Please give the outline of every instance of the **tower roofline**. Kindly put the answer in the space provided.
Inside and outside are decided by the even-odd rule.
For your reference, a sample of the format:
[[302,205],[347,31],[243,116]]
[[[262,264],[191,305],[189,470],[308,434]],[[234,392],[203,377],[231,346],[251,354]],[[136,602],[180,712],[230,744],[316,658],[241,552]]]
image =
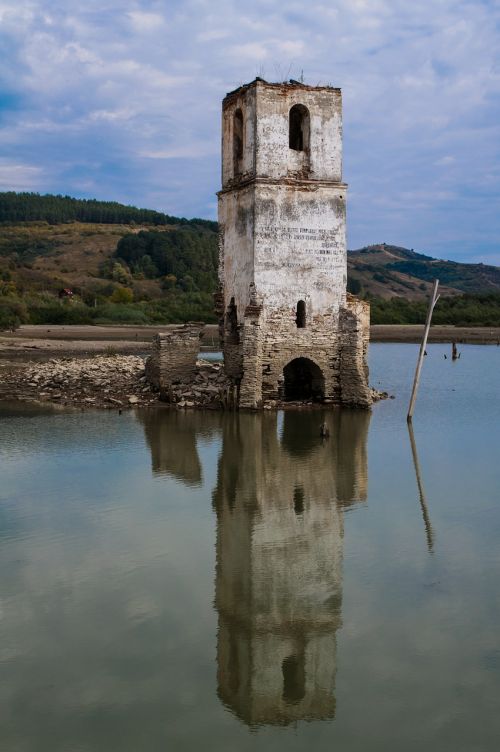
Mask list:
[[327,85],[321,86],[313,86],[291,79],[285,82],[268,82],[260,77],[256,77],[253,81],[242,85],[236,89],[226,94],[223,103],[223,108],[229,104],[236,98],[247,91],[258,86],[271,89],[279,90],[284,93],[296,90],[311,91],[316,91],[341,92],[340,88]]

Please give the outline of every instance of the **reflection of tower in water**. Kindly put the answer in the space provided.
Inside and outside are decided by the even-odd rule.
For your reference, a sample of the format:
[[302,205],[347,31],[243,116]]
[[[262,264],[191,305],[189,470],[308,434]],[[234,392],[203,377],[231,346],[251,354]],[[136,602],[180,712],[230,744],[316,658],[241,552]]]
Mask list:
[[181,481],[189,486],[199,486],[202,482],[202,467],[198,451],[197,440],[201,437],[208,438],[220,431],[221,414],[216,413],[192,411],[180,412],[168,410],[148,410],[138,412],[138,418],[144,427],[145,437],[151,452],[152,470],[155,475],[166,475]]
[[[279,437],[276,415],[228,415],[223,426],[223,444],[214,499],[217,516],[217,552],[216,605],[219,616],[217,656],[218,666],[218,691],[220,700],[248,724],[286,724],[297,720],[330,719],[335,713],[336,633],[341,623],[343,533],[343,506],[366,497],[367,472],[366,447],[369,413],[363,411],[331,411],[326,414],[285,412]],[[331,437],[324,442],[318,435],[322,419],[327,421]]]

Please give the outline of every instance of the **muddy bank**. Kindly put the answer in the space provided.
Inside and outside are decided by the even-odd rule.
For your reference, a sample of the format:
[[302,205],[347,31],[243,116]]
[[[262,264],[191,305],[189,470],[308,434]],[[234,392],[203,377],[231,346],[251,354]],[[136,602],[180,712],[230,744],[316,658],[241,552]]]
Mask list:
[[[144,356],[148,354],[155,334],[175,329],[177,325],[145,326],[91,326],[23,325],[14,332],[0,332],[0,363],[30,360],[43,361],[59,357],[87,358],[98,354],[107,355],[140,355]],[[201,349],[212,350],[218,349],[218,328],[213,325],[206,325],[200,345]]]
[[[43,361],[60,357],[86,358],[98,355],[140,355],[145,357],[149,352],[154,335],[175,328],[175,325],[147,326],[58,326],[48,325],[40,326],[24,325],[14,332],[0,332],[0,369],[7,364],[30,360]],[[462,327],[432,326],[429,338],[430,342],[451,342],[455,340],[460,343],[491,344],[500,344],[500,328],[482,327]],[[373,325],[370,330],[370,338],[372,342],[401,342],[414,343],[422,341],[423,325]],[[206,325],[200,345],[202,351],[218,350],[219,346],[217,325]]]

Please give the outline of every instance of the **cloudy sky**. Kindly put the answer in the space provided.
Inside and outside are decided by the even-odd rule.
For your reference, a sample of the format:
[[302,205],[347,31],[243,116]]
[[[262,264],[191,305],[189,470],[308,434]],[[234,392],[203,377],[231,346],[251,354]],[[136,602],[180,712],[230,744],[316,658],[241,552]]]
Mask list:
[[267,0],[0,0],[0,190],[30,190],[121,201],[178,215],[215,218],[220,175],[220,103],[225,93],[259,75],[273,81],[303,75],[306,83],[342,86],[344,102],[344,179],[349,183],[348,228],[350,248],[377,242],[396,243],[440,257],[500,264],[500,0],[310,0],[306,2]]

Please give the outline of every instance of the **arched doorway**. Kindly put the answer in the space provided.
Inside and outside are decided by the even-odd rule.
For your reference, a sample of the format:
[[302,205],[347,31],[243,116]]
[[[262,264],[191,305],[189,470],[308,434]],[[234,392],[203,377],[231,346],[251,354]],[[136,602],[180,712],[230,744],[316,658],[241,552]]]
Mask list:
[[321,370],[317,364],[307,358],[300,357],[293,360],[284,367],[284,395],[286,401],[322,401],[324,398],[324,378]]

